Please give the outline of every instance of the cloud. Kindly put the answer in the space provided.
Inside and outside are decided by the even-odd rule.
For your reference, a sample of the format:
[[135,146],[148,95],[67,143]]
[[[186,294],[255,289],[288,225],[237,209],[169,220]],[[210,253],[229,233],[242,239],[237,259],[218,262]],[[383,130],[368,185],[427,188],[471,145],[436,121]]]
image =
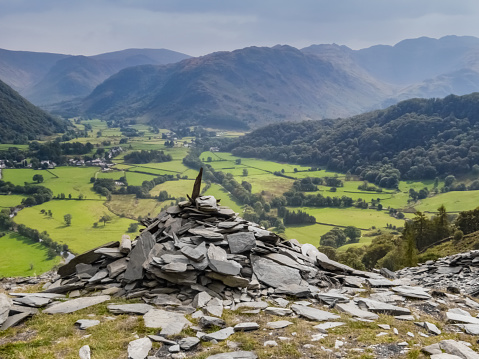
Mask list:
[[283,0],[122,0],[91,0],[75,1],[53,0],[0,0],[0,48],[23,50],[57,52],[87,55],[133,47],[166,48],[194,55],[200,55],[221,50],[231,50],[248,46],[272,46],[278,43],[301,47],[319,43],[339,43],[358,48],[380,43],[393,44],[403,39],[423,36],[438,37],[450,34],[479,36],[479,29],[476,24],[479,13],[479,3],[474,0],[312,0],[287,1]]

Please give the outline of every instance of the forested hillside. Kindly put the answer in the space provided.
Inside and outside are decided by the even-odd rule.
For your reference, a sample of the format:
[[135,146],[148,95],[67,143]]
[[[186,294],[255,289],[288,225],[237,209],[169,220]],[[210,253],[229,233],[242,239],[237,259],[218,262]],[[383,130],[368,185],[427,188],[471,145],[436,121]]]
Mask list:
[[68,122],[55,118],[33,105],[22,97],[15,91],[0,80],[0,143],[24,143],[28,140],[38,139],[43,136],[52,134],[56,132],[64,132],[68,125]]
[[235,142],[228,148],[236,155],[303,164],[326,166],[330,169],[359,175],[363,178],[385,187],[394,187],[398,179],[432,179],[438,176],[466,173],[479,164],[479,92],[463,96],[449,96],[443,99],[413,99],[401,102],[384,110],[380,110],[349,118],[332,121],[310,121],[298,123],[283,123],[268,126],[248,134]]

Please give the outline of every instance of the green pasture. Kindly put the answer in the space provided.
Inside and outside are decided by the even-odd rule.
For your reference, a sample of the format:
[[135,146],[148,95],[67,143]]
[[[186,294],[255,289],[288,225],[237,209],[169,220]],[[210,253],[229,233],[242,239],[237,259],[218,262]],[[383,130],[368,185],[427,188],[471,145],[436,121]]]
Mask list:
[[418,204],[414,205],[416,210],[423,211],[436,212],[438,208],[443,204],[448,212],[456,212],[475,209],[479,206],[479,190],[475,191],[454,191],[445,193],[441,193],[432,197],[420,200]]
[[[252,175],[243,178],[252,185],[252,193],[258,193],[264,191],[272,194],[281,195],[286,191],[290,190],[293,184],[294,180],[282,177],[276,176],[272,174],[265,174],[261,175]],[[243,180],[239,178],[236,178],[239,183]]]
[[150,169],[155,169],[162,170],[170,172],[170,174],[178,173],[180,174],[189,169],[185,166],[181,160],[172,160],[174,161],[170,161],[158,163],[150,162],[152,163],[140,164],[135,165],[138,167],[142,167]]
[[368,230],[372,227],[381,228],[385,228],[387,223],[397,226],[403,226],[405,222],[392,217],[384,211],[379,211],[372,209],[344,208],[331,208],[293,207],[287,208],[292,211],[302,210],[315,217],[317,222],[333,225],[348,226],[355,226],[364,230]]
[[136,219],[140,216],[145,217],[150,216],[154,216],[161,212],[161,208],[166,205],[169,205],[171,201],[160,202],[155,199],[139,199],[134,196],[136,195],[113,195],[112,200],[105,203],[106,206],[113,212],[119,215],[133,219]]
[[137,186],[141,186],[144,181],[150,181],[154,178],[158,176],[156,175],[152,175],[134,172],[130,171],[126,171],[125,174],[128,184],[128,185]]
[[[129,224],[133,222],[131,219],[121,218],[114,214],[99,200],[53,200],[37,206],[26,208],[19,212],[14,221],[19,224],[23,224],[40,231],[47,231],[52,239],[57,242],[68,244],[70,250],[76,253],[80,253],[103,244],[110,241],[116,241],[121,239],[122,234],[126,233]],[[72,214],[72,220],[71,226],[66,226],[64,222],[64,214]],[[111,221],[104,226],[99,220],[105,214],[111,217]],[[53,214],[52,219],[39,212],[43,209],[51,210]],[[98,222],[98,227],[94,228],[94,222]]]
[[118,180],[125,175],[125,172],[123,171],[108,171],[106,172],[100,171],[96,173],[96,178],[107,178],[111,179]]
[[20,150],[24,150],[28,149],[28,145],[22,144],[23,145],[17,144],[0,144],[0,151],[8,150],[10,147],[14,147],[20,149]]
[[17,169],[6,169],[1,172],[4,174],[4,180],[19,185],[24,185],[24,181],[30,184],[36,184],[32,179],[35,174],[41,174],[44,178],[44,182],[40,183],[40,185],[51,189],[54,195],[65,193],[65,195],[72,194],[73,198],[81,194],[89,196],[93,195],[91,188],[90,178],[95,176],[95,174],[99,169],[95,167],[76,167],[64,166],[49,170]]
[[168,181],[158,185],[153,188],[149,193],[157,197],[160,191],[167,191],[170,196],[177,198],[182,197],[186,198],[186,194],[191,195],[193,189],[194,181],[193,179],[191,180],[184,180]]
[[203,194],[208,195],[214,196],[217,200],[220,199],[220,205],[229,207],[230,208],[241,215],[242,211],[242,207],[241,204],[237,203],[232,195],[227,192],[223,187],[217,184],[211,184],[210,188]]
[[12,195],[0,195],[0,209],[14,207],[21,204],[22,200],[23,199],[27,197],[20,195],[10,194]]
[[37,242],[35,242],[14,232],[7,232],[5,236],[0,237],[0,251],[2,254],[0,257],[0,277],[23,276],[33,276],[41,274],[49,270],[60,262],[60,257],[56,257],[52,259],[48,259],[48,249]]

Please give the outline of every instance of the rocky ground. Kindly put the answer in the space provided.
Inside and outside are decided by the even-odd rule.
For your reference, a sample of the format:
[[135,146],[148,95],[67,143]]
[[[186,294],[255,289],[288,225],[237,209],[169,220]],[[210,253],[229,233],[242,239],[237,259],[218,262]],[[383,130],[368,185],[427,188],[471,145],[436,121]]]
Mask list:
[[384,270],[380,272],[362,272],[330,260],[311,245],[301,245],[295,240],[285,241],[274,234],[240,218],[229,209],[218,206],[214,197],[199,197],[193,206],[189,202],[174,206],[145,222],[146,228],[133,243],[125,236],[120,243],[114,242],[80,255],[54,273],[31,279],[3,279],[2,285],[4,293],[0,295],[0,358],[211,358],[421,358],[478,358],[479,304],[471,294],[475,294],[475,266],[479,261],[479,252],[472,251],[394,273]]

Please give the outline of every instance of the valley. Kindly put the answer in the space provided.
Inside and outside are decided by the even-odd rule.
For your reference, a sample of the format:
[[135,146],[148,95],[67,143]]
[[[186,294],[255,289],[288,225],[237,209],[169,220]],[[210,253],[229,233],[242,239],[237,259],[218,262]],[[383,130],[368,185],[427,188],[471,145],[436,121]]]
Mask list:
[[[106,150],[121,145],[125,150],[112,159],[108,170],[90,166],[58,166],[44,171],[25,168],[2,168],[2,179],[15,185],[34,184],[33,175],[41,174],[44,180],[39,184],[51,190],[54,198],[50,201],[22,209],[14,218],[15,223],[26,225],[41,232],[46,231],[54,241],[68,246],[69,251],[77,254],[106,242],[117,240],[126,232],[134,238],[138,229],[129,232],[130,225],[136,223],[139,217],[154,216],[163,208],[186,197],[191,192],[197,171],[183,162],[195,137],[175,138],[173,148],[169,144],[171,132],[165,129],[154,129],[145,125],[131,125],[141,136],[129,137],[127,144],[119,144],[123,136],[120,128],[108,127],[104,121],[79,119],[70,121],[80,130],[89,128],[88,137],[79,137],[69,142],[91,143],[95,146],[87,156],[93,156],[100,147]],[[348,197],[355,203],[367,203],[367,208],[359,208],[355,205],[346,207],[331,207],[285,206],[288,211],[304,211],[315,218],[315,224],[301,225],[285,225],[283,229],[276,228],[272,219],[278,215],[278,208],[269,209],[270,220],[263,223],[267,228],[277,231],[285,238],[320,246],[320,237],[335,227],[355,226],[361,230],[362,235],[358,242],[339,247],[337,252],[343,252],[352,247],[360,247],[371,244],[372,239],[380,233],[397,233],[404,225],[404,220],[390,214],[391,209],[403,211],[405,218],[413,218],[415,210],[421,210],[432,216],[440,205],[445,205],[448,211],[453,212],[474,209],[479,201],[479,191],[453,192],[433,194],[434,181],[400,181],[397,189],[381,189],[377,192],[358,189],[364,182],[357,177],[327,169],[232,155],[228,152],[211,151],[205,150],[198,155],[205,169],[211,168],[215,173],[222,172],[239,183],[248,182],[252,194],[261,195],[264,200],[270,203],[292,189],[296,181],[311,178],[333,178],[341,182],[340,186],[317,185],[317,191],[302,194],[319,194],[325,197]],[[1,243],[0,250],[8,250],[13,247],[18,251],[25,249],[25,257],[30,259],[34,266],[20,264],[13,269],[8,262],[0,263],[0,275],[28,275],[50,268],[59,262],[60,257],[40,260],[42,247],[37,244],[34,250],[27,239],[9,232]],[[171,180],[149,187],[146,195],[113,193],[105,196],[93,191],[93,181],[100,179],[111,179],[120,183],[126,180],[127,185],[141,187],[144,182],[169,174]],[[205,195],[212,195],[241,215],[247,218],[255,219],[255,206],[249,205],[229,191],[220,183],[207,178],[203,185]],[[127,163],[124,159],[130,152],[157,149],[171,155],[171,162]],[[0,207],[5,209],[20,205],[25,195],[9,194],[0,196]],[[426,186],[432,193],[426,198],[412,202],[408,192],[412,189],[418,191]],[[209,138],[213,141],[227,139],[241,138],[245,134],[231,131],[221,131],[219,136]],[[71,224],[67,225],[64,219],[65,214],[71,214]],[[470,176],[463,180],[469,183],[475,179]],[[160,193],[167,191],[166,195],[159,201]],[[102,216],[107,216],[109,221],[101,222]],[[443,179],[437,185],[443,187]]]

